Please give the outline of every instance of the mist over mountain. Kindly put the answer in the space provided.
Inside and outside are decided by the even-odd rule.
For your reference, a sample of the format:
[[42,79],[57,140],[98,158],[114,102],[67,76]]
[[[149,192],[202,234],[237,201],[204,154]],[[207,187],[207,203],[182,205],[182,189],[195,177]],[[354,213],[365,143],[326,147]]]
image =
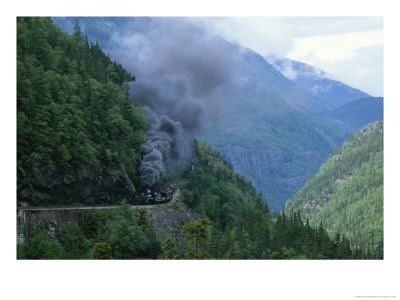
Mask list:
[[361,91],[339,81],[331,79],[331,76],[323,71],[312,66],[301,62],[285,58],[281,58],[270,56],[265,59],[286,77],[297,85],[297,86],[310,92],[322,102],[327,104],[334,108],[337,108],[352,101],[370,96],[362,91]]
[[337,108],[350,102],[362,98],[369,97],[369,94],[349,86],[339,81],[332,79],[330,75],[319,69],[307,64],[297,61],[285,58],[281,58],[270,56],[265,59],[271,64],[287,78],[296,84],[297,86],[310,92],[322,102],[328,104],[333,108]]
[[[90,41],[98,40],[113,59],[117,59],[132,73],[136,75],[137,81],[131,87],[132,102],[146,105],[160,117],[165,116],[180,126],[187,142],[196,136],[207,141],[225,155],[235,170],[250,180],[266,199],[271,211],[279,211],[290,198],[299,190],[336,148],[344,142],[349,135],[357,130],[351,123],[331,112],[342,105],[369,95],[327,77],[323,72],[305,64],[290,61],[292,73],[282,71],[283,61],[274,60],[273,65],[256,52],[230,43],[182,18],[81,18],[82,27]],[[177,156],[176,161],[187,161],[182,165],[189,165],[192,142],[179,143],[172,138],[169,147],[174,144],[175,149],[185,149],[186,156]],[[68,31],[75,18],[54,18],[56,24]],[[150,155],[149,159],[158,158],[164,161],[170,160],[164,155]],[[361,118],[358,124],[365,125],[372,120]],[[162,153],[160,145],[152,148]],[[143,154],[149,154],[153,151],[148,148]]]

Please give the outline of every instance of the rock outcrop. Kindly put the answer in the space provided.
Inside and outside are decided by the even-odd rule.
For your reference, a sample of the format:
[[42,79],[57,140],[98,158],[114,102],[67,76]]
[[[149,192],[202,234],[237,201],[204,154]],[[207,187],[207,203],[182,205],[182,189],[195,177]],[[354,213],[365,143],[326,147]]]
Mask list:
[[122,164],[120,170],[114,170],[100,173],[92,167],[83,165],[74,170],[70,169],[62,173],[57,170],[51,163],[46,163],[36,160],[33,164],[33,172],[28,176],[23,176],[24,182],[17,182],[17,195],[18,205],[24,203],[31,206],[40,205],[66,205],[78,203],[90,205],[103,204],[119,204],[124,198],[129,203],[133,202],[134,197],[136,190],[132,182],[128,176]]
[[179,238],[179,233],[182,225],[188,222],[201,219],[201,216],[188,207],[182,200],[178,189],[174,195],[174,199],[169,203],[161,205],[141,208],[139,207],[135,207],[138,209],[144,210],[148,221],[153,227],[155,231],[159,234],[164,234],[173,235],[177,238]]

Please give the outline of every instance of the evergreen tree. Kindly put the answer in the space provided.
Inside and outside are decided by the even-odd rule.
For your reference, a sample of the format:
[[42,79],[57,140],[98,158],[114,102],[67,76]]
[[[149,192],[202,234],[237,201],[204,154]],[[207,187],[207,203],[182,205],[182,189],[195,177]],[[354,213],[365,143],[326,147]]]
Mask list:
[[100,243],[95,243],[93,247],[91,259],[112,259],[112,254],[111,256],[112,251],[111,247],[108,243],[104,242]]
[[167,238],[163,244],[162,247],[162,253],[157,257],[160,259],[175,259],[179,258],[178,254],[178,250],[175,245],[174,241],[170,238]]
[[189,222],[184,224],[181,229],[181,233],[184,237],[192,242],[193,247],[191,252],[187,253],[187,257],[198,259],[202,258],[207,257],[207,254],[201,251],[202,242],[203,243],[207,237],[207,231],[206,226],[212,223],[207,219],[201,219],[203,220]]
[[73,35],[75,39],[77,42],[81,42],[82,40],[82,34],[81,29],[80,27],[78,17],[77,19],[76,17],[75,22],[73,29]]

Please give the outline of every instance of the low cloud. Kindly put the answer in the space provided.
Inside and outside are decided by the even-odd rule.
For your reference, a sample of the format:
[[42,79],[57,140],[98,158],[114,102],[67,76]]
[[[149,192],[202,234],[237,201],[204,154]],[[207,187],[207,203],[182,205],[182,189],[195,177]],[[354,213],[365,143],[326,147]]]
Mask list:
[[[383,52],[383,17],[260,17],[226,18],[201,18],[197,21],[203,26],[220,34],[226,39],[237,42],[244,46],[254,50],[264,56],[271,56],[284,57],[304,62],[325,71],[332,78],[364,91],[369,94],[379,96],[383,95],[383,60],[376,52]],[[294,78],[297,74],[289,68],[281,71],[289,78]],[[364,59],[368,51],[370,56],[368,59]],[[362,50],[365,48],[370,48],[375,50]],[[366,77],[362,74],[370,74]],[[368,78],[374,78],[374,82]]]

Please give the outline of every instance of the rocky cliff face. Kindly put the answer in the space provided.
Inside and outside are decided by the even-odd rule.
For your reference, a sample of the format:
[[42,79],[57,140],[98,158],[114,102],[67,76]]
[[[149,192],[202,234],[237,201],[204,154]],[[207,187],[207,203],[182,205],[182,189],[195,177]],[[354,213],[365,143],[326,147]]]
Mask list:
[[193,221],[201,219],[201,216],[188,207],[182,200],[178,190],[178,193],[174,196],[174,200],[169,203],[162,205],[150,207],[142,208],[138,208],[145,211],[148,222],[152,225],[155,231],[159,234],[163,234],[174,235],[177,239],[179,236],[180,230],[183,224]]
[[61,174],[52,164],[39,161],[33,162],[33,172],[28,176],[23,176],[25,182],[18,182],[17,187],[17,195],[18,205],[26,204],[29,205],[53,205],[78,203],[90,205],[101,204],[119,204],[124,198],[129,202],[133,201],[136,189],[126,173],[125,168],[122,164],[121,169],[107,172],[101,174],[89,166],[81,166],[74,170],[70,169]]
[[[302,174],[299,172],[289,172],[287,167],[293,163],[286,152],[282,149],[277,148],[263,149],[258,149],[257,153],[254,151],[241,146],[229,144],[223,147],[222,151],[228,159],[235,171],[241,173],[247,178],[249,177],[256,188],[265,195],[269,206],[273,211],[278,211],[284,205],[285,197],[277,197],[279,200],[270,201],[270,197],[276,196],[271,191],[282,193],[288,198],[294,195],[306,182],[313,174],[311,169]],[[317,166],[322,163],[325,157],[320,153],[316,151],[308,151],[303,154],[302,161]]]

